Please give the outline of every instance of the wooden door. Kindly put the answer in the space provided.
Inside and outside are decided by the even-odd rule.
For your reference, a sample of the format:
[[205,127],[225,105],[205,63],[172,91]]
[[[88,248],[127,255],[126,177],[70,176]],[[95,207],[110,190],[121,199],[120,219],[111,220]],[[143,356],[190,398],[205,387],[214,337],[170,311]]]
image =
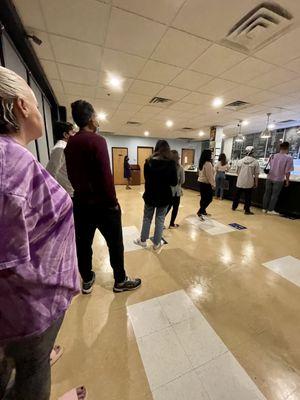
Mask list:
[[114,181],[115,185],[121,185],[126,184],[126,181],[124,177],[124,159],[127,154],[128,156],[128,149],[126,148],[113,147],[112,150],[112,155],[113,173]]
[[137,160],[139,167],[140,165],[141,173],[141,184],[145,183],[144,172],[144,166],[146,159],[147,159],[152,155],[153,151],[153,147],[138,147],[137,150]]
[[184,166],[194,164],[195,152],[195,150],[193,149],[182,149],[181,162],[182,165]]

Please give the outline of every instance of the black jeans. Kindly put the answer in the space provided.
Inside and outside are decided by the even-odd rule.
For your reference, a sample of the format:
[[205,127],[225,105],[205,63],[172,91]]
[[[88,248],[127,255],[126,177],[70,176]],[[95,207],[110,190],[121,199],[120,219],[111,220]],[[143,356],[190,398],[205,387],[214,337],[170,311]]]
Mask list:
[[250,188],[236,188],[236,192],[234,196],[233,204],[232,205],[232,209],[234,210],[238,207],[240,200],[241,195],[244,191],[245,200],[244,209],[247,213],[248,212],[250,211],[251,204],[252,190],[254,189]]
[[206,209],[212,201],[213,199],[213,190],[211,184],[205,183],[200,182],[200,192],[201,196],[200,203],[200,208],[198,212],[198,214],[204,214],[206,213]]
[[79,269],[83,282],[89,282],[92,278],[92,246],[95,232],[97,228],[104,237],[109,248],[110,262],[114,275],[115,282],[119,283],[124,281],[126,277],[124,266],[124,252],[122,228],[121,217],[121,209],[109,208],[104,208],[98,205],[83,204],[74,198],[74,214],[76,237],[77,254]]
[[172,208],[171,220],[170,221],[170,226],[174,226],[176,218],[178,214],[178,211],[180,203],[180,196],[173,196],[172,199],[172,203],[169,205],[166,216]]
[[11,390],[4,398],[8,400],[49,400],[51,387],[51,378],[50,355],[52,349],[57,335],[63,321],[64,316],[61,317],[53,322],[51,326],[43,333],[8,344],[3,350],[4,357],[0,361],[0,395],[5,389],[2,385],[2,379],[4,384],[7,379],[5,379],[6,368],[8,373],[12,372],[7,367],[12,359],[13,365],[16,369],[16,375],[14,384]]

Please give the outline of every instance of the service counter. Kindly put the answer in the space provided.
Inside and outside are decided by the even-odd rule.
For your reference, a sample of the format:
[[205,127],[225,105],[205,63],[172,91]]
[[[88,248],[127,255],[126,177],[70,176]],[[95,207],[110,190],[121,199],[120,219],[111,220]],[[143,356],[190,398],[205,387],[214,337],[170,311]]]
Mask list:
[[[300,218],[300,176],[291,176],[290,185],[282,189],[276,208],[276,211],[288,216]],[[262,208],[264,191],[265,191],[265,186],[267,175],[265,174],[260,174],[258,188],[253,190],[252,203],[254,206]],[[198,175],[198,171],[185,171],[185,183],[182,187],[189,189],[199,191]],[[224,199],[232,200],[235,192],[237,176],[235,173],[226,173],[226,179],[228,182],[228,190],[224,190]]]

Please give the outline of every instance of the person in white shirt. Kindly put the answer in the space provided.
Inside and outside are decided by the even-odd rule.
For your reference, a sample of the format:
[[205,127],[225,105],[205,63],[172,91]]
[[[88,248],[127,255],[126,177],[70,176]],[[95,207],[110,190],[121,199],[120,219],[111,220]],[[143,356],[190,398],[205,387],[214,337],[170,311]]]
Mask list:
[[225,153],[221,153],[219,157],[218,162],[215,167],[216,174],[215,179],[216,183],[216,187],[215,194],[217,199],[220,198],[220,200],[223,200],[224,186],[224,182],[226,178],[226,177],[225,173],[228,172],[229,168],[226,157]]
[[47,170],[66,191],[72,198],[74,192],[73,188],[68,178],[66,166],[65,154],[64,151],[66,147],[69,138],[75,135],[74,127],[71,123],[65,122],[56,122],[54,128],[54,135],[56,143],[51,152],[50,159],[46,167]]
[[237,170],[238,177],[237,178],[237,187],[232,206],[232,210],[236,210],[239,204],[241,195],[244,191],[245,198],[245,202],[244,209],[246,215],[253,215],[250,209],[251,205],[251,200],[253,188],[256,188],[258,185],[258,179],[260,171],[259,163],[254,156],[254,146],[247,146],[245,150],[246,150],[246,155],[243,159],[239,160]]

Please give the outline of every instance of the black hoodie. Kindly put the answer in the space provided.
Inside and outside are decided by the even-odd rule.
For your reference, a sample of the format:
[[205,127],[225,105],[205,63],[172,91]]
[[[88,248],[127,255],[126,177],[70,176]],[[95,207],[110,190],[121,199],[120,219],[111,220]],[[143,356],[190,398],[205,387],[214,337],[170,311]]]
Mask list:
[[163,207],[167,206],[171,203],[172,199],[172,193],[171,186],[176,186],[178,178],[177,177],[177,172],[176,165],[175,161],[157,156],[155,155],[146,160],[144,167],[145,185],[145,192],[143,196],[145,203],[150,206],[159,207]]

